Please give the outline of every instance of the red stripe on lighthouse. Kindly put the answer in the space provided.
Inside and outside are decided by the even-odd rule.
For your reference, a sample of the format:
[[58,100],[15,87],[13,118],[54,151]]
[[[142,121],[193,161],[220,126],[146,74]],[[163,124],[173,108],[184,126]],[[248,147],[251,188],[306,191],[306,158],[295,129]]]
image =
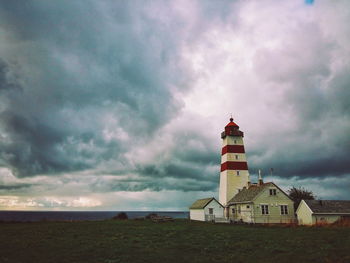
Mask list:
[[244,145],[227,145],[222,148],[222,155],[226,154],[227,153],[245,153]]
[[227,170],[248,170],[248,167],[247,162],[235,162],[227,161],[229,162],[222,163],[221,166],[221,172]]

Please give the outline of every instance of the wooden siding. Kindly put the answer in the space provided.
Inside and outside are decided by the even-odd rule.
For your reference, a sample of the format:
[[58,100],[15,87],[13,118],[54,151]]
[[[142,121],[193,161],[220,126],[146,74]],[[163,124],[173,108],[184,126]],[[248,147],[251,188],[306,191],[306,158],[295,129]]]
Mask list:
[[[241,221],[249,223],[289,223],[294,222],[295,218],[294,213],[293,201],[277,188],[275,187],[266,187],[254,200],[250,202],[240,203],[230,206],[229,215],[231,219],[237,221]],[[269,213],[265,215],[262,214],[261,205],[268,205]],[[288,214],[286,215],[281,214],[281,205],[287,205]],[[276,189],[276,195],[270,195],[269,189]],[[236,209],[235,210],[235,214],[232,213],[232,208]]]
[[[206,221],[206,220],[210,221],[215,218],[223,218],[224,216],[224,208],[214,199],[203,209],[190,209],[190,219],[193,220],[202,221]],[[212,208],[213,210],[213,215],[211,218],[209,215],[209,209]]]
[[311,225],[313,222],[312,216],[312,212],[305,202],[306,201],[302,200],[299,205],[296,212],[298,221],[298,224],[303,225]]

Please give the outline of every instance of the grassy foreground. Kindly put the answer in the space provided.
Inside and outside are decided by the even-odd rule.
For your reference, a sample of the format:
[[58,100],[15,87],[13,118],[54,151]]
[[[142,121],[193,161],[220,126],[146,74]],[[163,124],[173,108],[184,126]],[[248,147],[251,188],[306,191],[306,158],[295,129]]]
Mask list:
[[175,222],[159,223],[132,220],[118,221],[108,221],[82,222],[48,222],[26,223],[0,223],[0,262],[71,262],[88,262],[101,263],[124,262],[252,262],[291,262],[295,263],[308,262],[350,262],[350,227],[289,227],[273,226],[269,227],[240,225],[228,225],[193,222],[186,220],[175,220]]

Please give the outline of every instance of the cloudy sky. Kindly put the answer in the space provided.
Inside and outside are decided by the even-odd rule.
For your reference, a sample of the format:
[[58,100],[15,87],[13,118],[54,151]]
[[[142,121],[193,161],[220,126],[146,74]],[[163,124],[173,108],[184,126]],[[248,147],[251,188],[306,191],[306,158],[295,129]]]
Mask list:
[[[28,0],[24,1],[0,1],[0,209],[55,210],[185,210],[196,198],[217,196],[219,178],[221,141],[220,135],[231,114],[245,133],[245,144],[250,172],[255,180],[258,168],[262,169],[265,181],[273,181],[286,190],[292,186],[302,186],[311,190],[321,199],[350,199],[350,4],[348,0],[307,0],[165,1],[64,0],[60,1]],[[268,172],[272,166],[275,172],[272,177]]]

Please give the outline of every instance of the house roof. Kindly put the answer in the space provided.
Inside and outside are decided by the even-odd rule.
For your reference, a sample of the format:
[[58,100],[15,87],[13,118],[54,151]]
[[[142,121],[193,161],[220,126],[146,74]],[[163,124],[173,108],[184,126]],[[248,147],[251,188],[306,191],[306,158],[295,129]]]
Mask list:
[[304,200],[305,202],[309,207],[312,211],[312,212],[316,214],[319,213],[340,213],[338,214],[346,213],[350,213],[350,200]]
[[272,186],[274,186],[278,188],[281,192],[285,194],[279,187],[272,182],[268,182],[261,185],[252,185],[248,188],[244,188],[235,195],[228,203],[228,205],[236,203],[246,202],[250,202],[254,200],[263,190]]
[[202,209],[206,207],[212,200],[214,200],[222,206],[214,197],[210,197],[212,198],[207,198],[196,200],[190,207],[190,209]]

